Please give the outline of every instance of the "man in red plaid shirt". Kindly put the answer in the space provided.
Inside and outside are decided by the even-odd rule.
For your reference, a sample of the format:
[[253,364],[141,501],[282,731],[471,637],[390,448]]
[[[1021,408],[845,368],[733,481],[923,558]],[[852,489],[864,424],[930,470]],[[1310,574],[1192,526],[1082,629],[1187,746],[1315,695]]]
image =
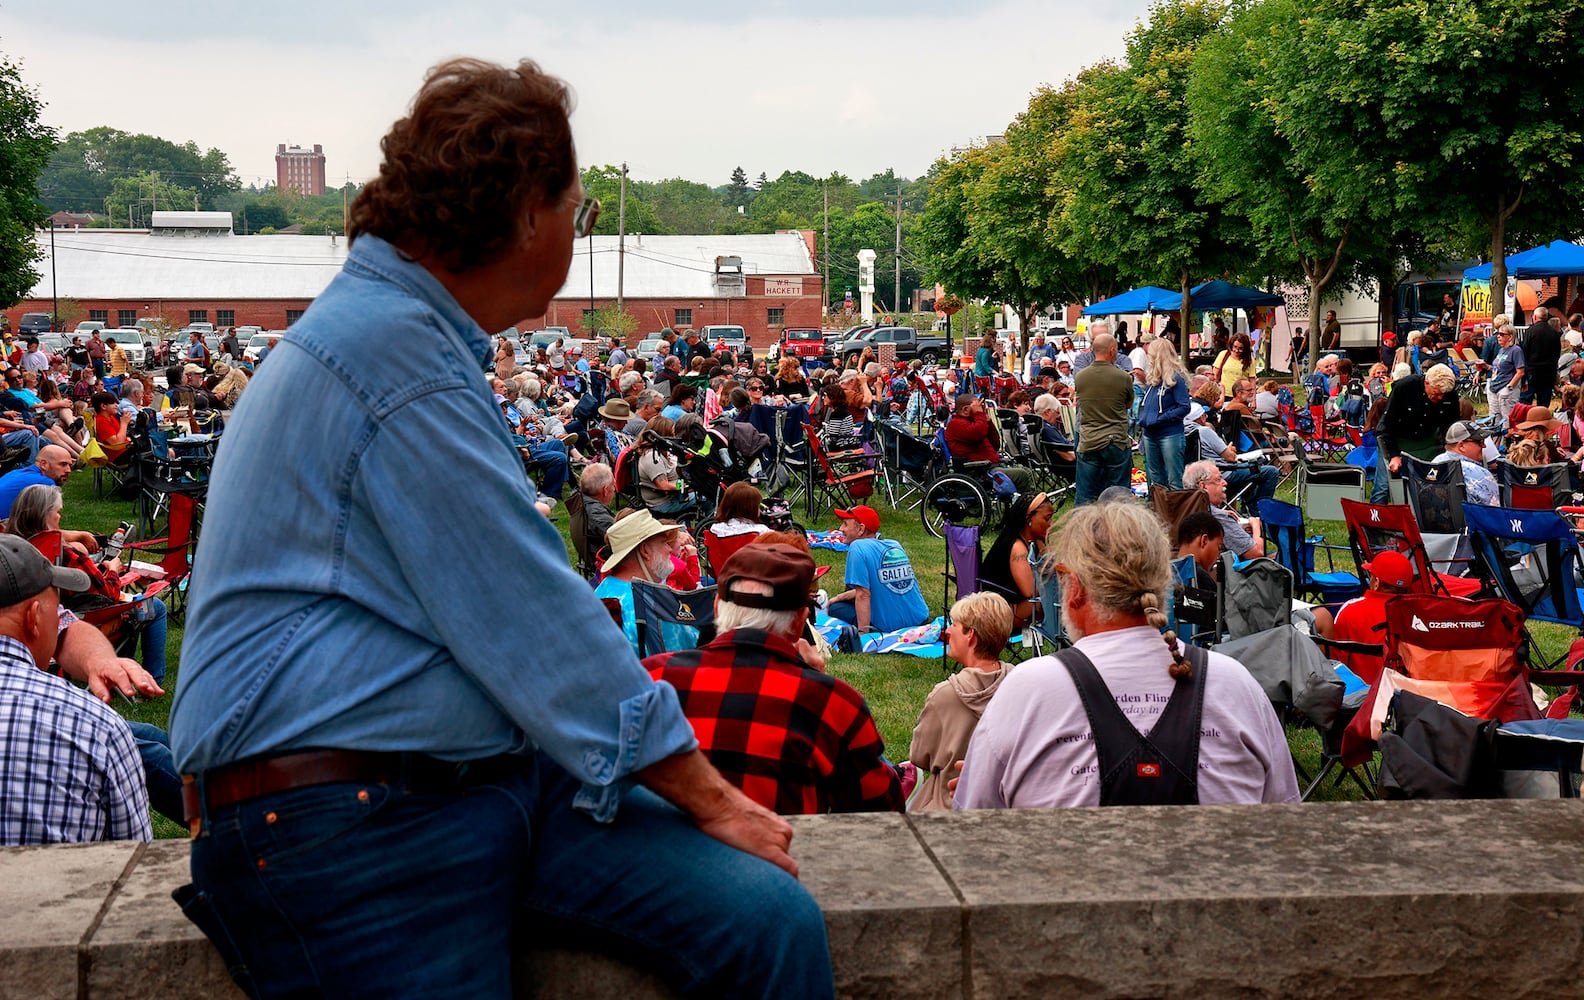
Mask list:
[[716,603],[717,638],[702,648],[654,655],[642,661],[655,679],[673,684],[705,754],[719,771],[759,804],[783,814],[902,810],[904,798],[896,769],[883,758],[883,744],[863,697],[848,684],[823,672],[824,660],[805,637],[814,569],[811,557],[790,545],[749,545],[734,554],[720,571]]

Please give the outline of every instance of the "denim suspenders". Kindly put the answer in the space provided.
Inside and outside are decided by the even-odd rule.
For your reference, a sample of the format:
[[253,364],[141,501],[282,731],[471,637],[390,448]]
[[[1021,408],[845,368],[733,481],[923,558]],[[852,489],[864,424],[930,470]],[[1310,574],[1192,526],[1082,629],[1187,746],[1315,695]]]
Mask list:
[[1193,671],[1189,678],[1176,681],[1168,703],[1148,735],[1142,735],[1123,712],[1090,659],[1073,647],[1055,654],[1071,675],[1086,712],[1095,741],[1101,785],[1100,806],[1198,804],[1197,776],[1205,682],[1208,660],[1203,650],[1189,645],[1185,652]]

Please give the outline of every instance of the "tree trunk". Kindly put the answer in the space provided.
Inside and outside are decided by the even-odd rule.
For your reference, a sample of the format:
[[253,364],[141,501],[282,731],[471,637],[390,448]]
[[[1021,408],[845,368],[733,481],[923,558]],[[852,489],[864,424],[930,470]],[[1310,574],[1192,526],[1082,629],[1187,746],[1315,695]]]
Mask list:
[[1505,288],[1507,277],[1504,246],[1507,215],[1498,211],[1491,223],[1491,254],[1492,272],[1490,280],[1491,310],[1493,317],[1505,310]]
[[1309,371],[1315,371],[1318,364],[1323,336],[1321,325],[1321,299],[1325,284],[1319,277],[1316,269],[1305,264],[1305,269],[1309,295],[1310,312],[1308,334]]
[[1180,357],[1184,359],[1185,364],[1189,351],[1191,300],[1191,287],[1189,272],[1184,268],[1180,274],[1180,286],[1182,294],[1178,318],[1179,326],[1179,341],[1177,345]]

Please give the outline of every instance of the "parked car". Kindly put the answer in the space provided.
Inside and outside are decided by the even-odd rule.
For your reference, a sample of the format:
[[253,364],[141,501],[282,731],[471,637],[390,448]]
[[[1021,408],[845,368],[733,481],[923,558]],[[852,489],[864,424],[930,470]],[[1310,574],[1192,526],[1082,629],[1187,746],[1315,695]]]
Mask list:
[[50,314],[41,312],[30,312],[22,314],[18,326],[18,331],[21,336],[39,335],[50,332],[52,327]]
[[858,357],[865,347],[875,347],[877,355],[881,344],[890,343],[895,345],[897,360],[922,360],[928,367],[938,363],[939,359],[948,355],[949,345],[947,337],[930,334],[922,334],[908,327],[892,327],[874,328],[860,337],[842,343],[837,354],[844,366],[849,359]]
[[750,363],[753,361],[753,351],[747,340],[744,327],[736,325],[705,325],[700,330],[701,339],[713,350],[719,350],[723,343],[740,359],[744,359]]
[[826,356],[826,342],[822,330],[812,327],[788,327],[783,329],[778,344],[778,355],[808,360],[820,359]]
[[72,336],[79,336],[83,337],[85,341],[96,331],[101,331],[108,327],[106,323],[99,321],[84,321],[78,323],[72,332]]
[[110,328],[101,331],[101,338],[107,346],[111,343],[119,343],[127,355],[129,363],[136,369],[148,366],[151,354],[151,342],[145,339],[145,331],[135,328]]
[[270,339],[283,336],[285,331],[268,331],[255,334],[249,339],[244,347],[243,360],[249,363],[256,363],[258,352],[268,346]]
[[652,362],[658,351],[658,345],[664,342],[663,337],[657,333],[647,335],[639,341],[634,349],[634,353],[636,357],[647,362]]

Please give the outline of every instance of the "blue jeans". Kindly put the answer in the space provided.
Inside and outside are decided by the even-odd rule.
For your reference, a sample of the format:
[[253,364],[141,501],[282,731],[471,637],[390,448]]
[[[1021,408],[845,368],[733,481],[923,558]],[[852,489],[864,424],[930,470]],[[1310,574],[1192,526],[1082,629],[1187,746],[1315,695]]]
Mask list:
[[0,443],[7,447],[25,447],[29,449],[28,462],[35,461],[40,443],[40,436],[32,430],[15,430],[0,434]]
[[822,913],[804,888],[791,875],[701,833],[687,817],[641,787],[628,793],[614,822],[601,825],[571,808],[578,785],[546,757],[527,757],[521,773],[450,795],[388,785],[340,783],[284,791],[208,813],[191,854],[192,887],[177,891],[184,911],[217,946],[234,980],[253,996],[511,998],[513,951],[525,943],[606,951],[652,970],[677,991],[708,996],[831,997],[834,991]]
[[1373,472],[1370,502],[1374,504],[1382,504],[1390,501],[1390,481],[1391,475],[1388,464],[1389,459],[1384,450],[1379,450],[1377,456],[1377,462]]
[[855,602],[847,599],[847,601],[829,602],[825,612],[830,616],[855,627],[858,625]]
[[1184,465],[1185,434],[1181,431],[1160,438],[1156,438],[1145,435],[1142,441],[1148,479],[1152,485],[1157,484],[1171,490],[1181,490]]
[[564,442],[555,440],[542,442],[530,446],[530,457],[537,465],[543,477],[543,490],[544,494],[557,500],[561,499],[564,487],[569,475],[569,462]]
[[177,823],[183,824],[182,781],[171,754],[169,736],[166,731],[147,723],[129,721],[128,725],[134,737],[143,767],[150,804],[155,811]]
[[1243,504],[1248,511],[1257,511],[1258,500],[1273,498],[1280,479],[1280,471],[1274,466],[1242,463],[1237,465],[1222,467],[1222,472],[1227,484],[1227,492],[1229,496],[1236,495],[1247,483],[1256,482],[1253,498]]
[[1087,452],[1080,451],[1077,455],[1077,479],[1075,504],[1080,505],[1094,502],[1102,491],[1111,486],[1131,487],[1132,451],[1124,446],[1112,444]]
[[162,683],[166,672],[166,656],[168,625],[166,605],[158,597],[140,600],[140,617],[147,621],[141,633],[142,666],[156,681]]

